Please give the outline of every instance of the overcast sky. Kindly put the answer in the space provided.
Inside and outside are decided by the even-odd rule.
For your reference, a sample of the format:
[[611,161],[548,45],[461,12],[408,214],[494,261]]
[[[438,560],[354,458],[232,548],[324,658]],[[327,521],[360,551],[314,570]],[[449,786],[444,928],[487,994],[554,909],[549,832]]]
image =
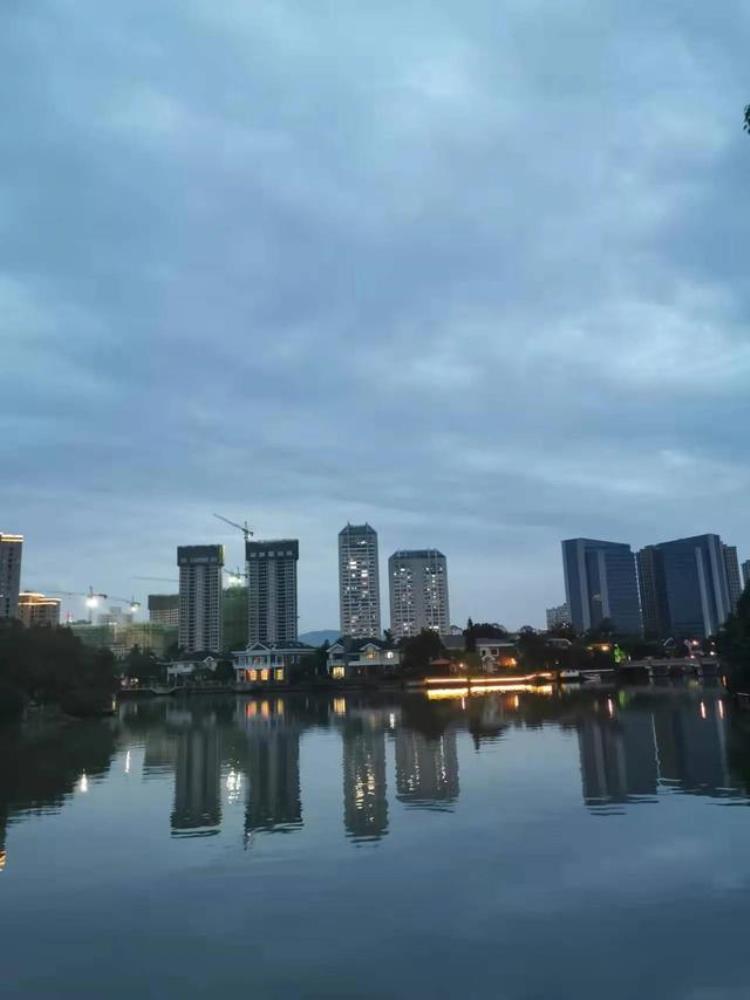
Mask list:
[[23,586],[144,596],[160,586],[133,577],[175,577],[177,544],[225,542],[233,566],[241,560],[242,537],[211,517],[214,511],[251,523],[262,537],[300,538],[300,628],[338,626],[336,534],[347,521],[368,521],[379,531],[384,604],[386,557],[397,547],[438,546],[448,557],[452,618],[542,624],[545,607],[564,598],[559,539],[581,534],[640,544],[713,530],[750,558],[748,437],[750,284],[748,278],[750,140],[741,130],[742,107],[750,98],[750,6],[738,1],[381,0],[355,3],[278,0],[5,0],[0,9],[0,342],[0,530],[25,533]]

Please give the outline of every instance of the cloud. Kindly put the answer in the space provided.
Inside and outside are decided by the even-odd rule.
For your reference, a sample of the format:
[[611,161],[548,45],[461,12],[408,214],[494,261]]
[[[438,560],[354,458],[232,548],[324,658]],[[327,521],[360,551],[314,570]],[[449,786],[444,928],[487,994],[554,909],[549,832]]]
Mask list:
[[398,546],[437,545],[449,555],[454,616],[541,622],[544,606],[561,598],[558,538],[580,533],[641,542],[715,529],[743,548],[748,349],[747,216],[742,213],[750,147],[741,131],[747,10],[733,1],[712,14],[678,5],[527,2],[403,3],[331,10],[288,0],[284,3],[137,2],[105,13],[98,3],[9,4],[0,16],[0,56],[15,84],[1,96],[5,126],[0,141],[0,335],[3,353],[0,505],[6,529],[26,532],[29,571],[78,591],[88,584],[122,593],[122,575],[168,575],[178,542],[225,539],[212,510],[252,519],[260,533],[301,536],[302,623],[323,626],[336,622],[335,535],[343,522],[365,516],[380,529],[383,555]]

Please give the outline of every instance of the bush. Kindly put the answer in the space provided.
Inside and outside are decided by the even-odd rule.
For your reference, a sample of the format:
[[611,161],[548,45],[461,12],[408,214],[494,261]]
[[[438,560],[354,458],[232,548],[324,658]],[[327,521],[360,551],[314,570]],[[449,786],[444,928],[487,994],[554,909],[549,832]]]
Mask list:
[[112,714],[113,710],[112,696],[101,691],[93,690],[73,689],[63,695],[60,701],[60,707],[66,714],[80,718],[99,717]]
[[0,721],[6,722],[16,720],[22,716],[25,706],[25,699],[22,693],[16,688],[5,683],[0,683]]

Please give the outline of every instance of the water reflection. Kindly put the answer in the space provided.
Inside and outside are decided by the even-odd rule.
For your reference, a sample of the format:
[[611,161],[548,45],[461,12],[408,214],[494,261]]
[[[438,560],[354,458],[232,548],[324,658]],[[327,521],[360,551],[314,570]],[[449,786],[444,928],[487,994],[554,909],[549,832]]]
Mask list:
[[[664,795],[679,793],[746,804],[750,778],[750,720],[734,711],[721,690],[571,691],[540,696],[527,692],[458,696],[430,700],[418,693],[399,696],[300,696],[266,699],[203,699],[123,703],[114,720],[88,723],[36,723],[0,729],[0,870],[6,862],[6,831],[9,824],[27,815],[59,810],[68,798],[85,793],[90,797],[118,754],[118,773],[132,781],[170,783],[173,801],[165,803],[164,832],[180,838],[214,836],[226,829],[228,815],[237,815],[247,846],[259,836],[303,830],[305,791],[300,780],[305,733],[328,731],[327,742],[318,745],[319,765],[339,781],[343,833],[352,843],[377,842],[393,831],[393,811],[455,812],[461,805],[461,766],[467,755],[506,754],[519,731],[551,729],[568,733],[572,739],[559,745],[579,760],[580,798],[590,811],[604,816],[643,806],[654,807]],[[539,793],[534,775],[514,756],[531,795]],[[332,756],[330,740],[341,749]]]

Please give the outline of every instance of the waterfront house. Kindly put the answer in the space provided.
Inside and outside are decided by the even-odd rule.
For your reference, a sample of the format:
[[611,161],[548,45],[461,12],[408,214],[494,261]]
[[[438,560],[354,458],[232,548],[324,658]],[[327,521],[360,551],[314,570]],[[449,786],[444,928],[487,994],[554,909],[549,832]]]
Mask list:
[[337,680],[362,679],[386,676],[396,670],[400,664],[401,652],[393,644],[383,640],[372,638],[358,639],[345,636],[329,647],[328,653],[328,672],[330,677]]
[[516,643],[512,639],[486,638],[487,639],[477,638],[476,643],[476,651],[479,656],[482,670],[487,673],[496,673],[503,669],[511,669],[517,666],[518,660]]
[[182,683],[197,672],[202,670],[214,673],[219,662],[218,658],[210,655],[200,654],[195,656],[168,662],[166,667],[167,681],[175,683]]
[[300,664],[307,655],[314,653],[314,647],[298,641],[289,641],[281,643],[255,641],[244,650],[232,652],[236,684],[241,685],[252,685],[278,683],[288,683],[291,669]]

